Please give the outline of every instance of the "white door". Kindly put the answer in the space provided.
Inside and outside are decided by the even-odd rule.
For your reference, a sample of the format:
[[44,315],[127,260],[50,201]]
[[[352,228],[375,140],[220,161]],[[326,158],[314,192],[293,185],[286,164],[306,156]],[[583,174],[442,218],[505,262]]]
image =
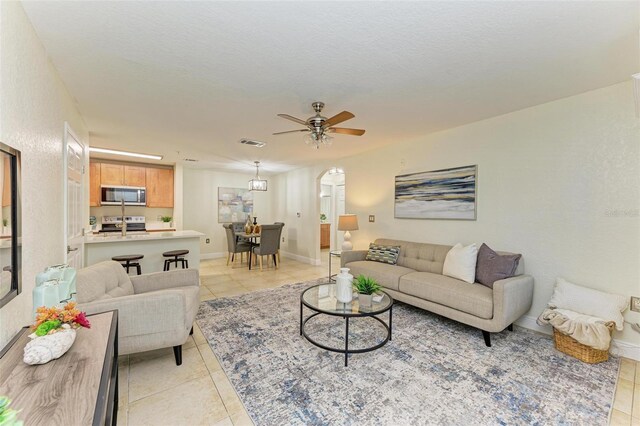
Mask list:
[[80,142],[68,124],[69,123],[65,123],[64,148],[64,206],[65,210],[64,219],[65,238],[64,247],[66,254],[66,262],[72,267],[78,269],[83,268],[84,237],[83,233],[84,189],[84,179],[85,149],[84,145]]
[[336,186],[336,210],[335,214],[336,220],[336,225],[335,229],[336,235],[335,242],[336,240],[335,249],[341,249],[344,238],[344,231],[337,231],[337,225],[338,217],[345,214],[345,185],[341,184]]

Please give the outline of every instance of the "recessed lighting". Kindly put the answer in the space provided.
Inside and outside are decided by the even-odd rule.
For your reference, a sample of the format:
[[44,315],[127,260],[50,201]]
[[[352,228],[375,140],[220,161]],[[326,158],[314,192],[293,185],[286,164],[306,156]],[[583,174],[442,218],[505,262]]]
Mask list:
[[109,149],[94,147],[89,147],[89,152],[95,152],[107,154],[120,155],[125,156],[142,158],[158,160],[162,160],[163,156],[157,155],[138,153]]

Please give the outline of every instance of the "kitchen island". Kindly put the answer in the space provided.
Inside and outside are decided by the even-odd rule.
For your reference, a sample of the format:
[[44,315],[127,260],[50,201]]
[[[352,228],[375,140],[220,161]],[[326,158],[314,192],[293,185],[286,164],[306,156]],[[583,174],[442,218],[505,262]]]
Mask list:
[[[140,234],[136,233],[130,233],[124,237],[119,233],[115,235],[109,234],[91,235],[85,237],[84,262],[87,266],[106,260],[110,260],[114,256],[132,254],[140,254],[145,256],[139,262],[143,273],[163,271],[164,261],[163,252],[182,249],[189,249],[189,254],[185,256],[189,263],[189,267],[193,269],[199,269],[200,257],[200,239],[205,234],[190,230],[184,231],[156,232]],[[172,264],[172,270],[176,266]],[[134,268],[130,271],[134,274]]]

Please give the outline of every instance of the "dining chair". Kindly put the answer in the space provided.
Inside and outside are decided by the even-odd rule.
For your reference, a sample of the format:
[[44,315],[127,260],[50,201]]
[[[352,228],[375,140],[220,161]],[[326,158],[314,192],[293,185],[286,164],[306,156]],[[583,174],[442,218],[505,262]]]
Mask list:
[[282,238],[281,239],[282,234],[282,230],[285,224],[286,223],[280,222],[276,222],[273,224],[278,225],[280,225],[280,232],[278,238],[278,249],[276,254],[278,263],[280,263],[280,246]]
[[251,245],[248,243],[243,241],[239,241],[236,237],[233,223],[231,223],[222,225],[225,229],[227,240],[228,247],[227,266],[229,265],[229,261],[231,260],[232,264],[235,260],[235,254],[240,253],[241,255],[241,264],[242,262],[243,253],[249,253],[251,249]]
[[282,225],[273,224],[271,225],[264,225],[261,227],[260,244],[253,247],[253,254],[258,255],[260,270],[263,271],[263,265],[262,256],[272,256],[276,270],[278,266],[278,261],[276,260],[276,256],[278,249],[279,242]]

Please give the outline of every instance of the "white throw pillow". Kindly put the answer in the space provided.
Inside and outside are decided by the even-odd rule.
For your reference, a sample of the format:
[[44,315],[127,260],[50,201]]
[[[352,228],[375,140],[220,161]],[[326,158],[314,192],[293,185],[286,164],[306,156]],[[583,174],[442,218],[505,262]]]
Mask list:
[[624,319],[621,313],[628,307],[628,298],[625,296],[603,292],[578,285],[559,277],[557,279],[553,295],[551,299],[548,303],[549,307],[562,309],[566,309],[583,314],[601,318],[606,321],[615,321],[617,330],[622,330],[624,325]]
[[476,266],[478,250],[475,243],[465,246],[459,243],[450,249],[446,256],[443,267],[443,275],[459,279],[469,283],[474,283],[475,281]]

